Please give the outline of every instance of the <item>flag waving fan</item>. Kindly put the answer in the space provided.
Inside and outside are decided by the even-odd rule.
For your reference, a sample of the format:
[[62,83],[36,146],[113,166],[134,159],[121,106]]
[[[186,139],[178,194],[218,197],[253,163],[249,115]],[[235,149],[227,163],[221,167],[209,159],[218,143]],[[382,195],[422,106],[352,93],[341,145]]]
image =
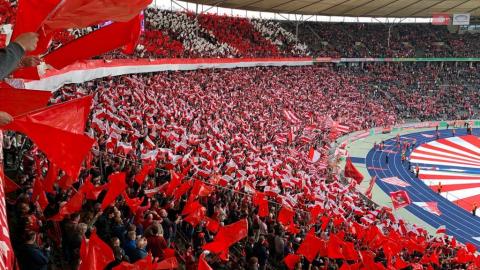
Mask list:
[[[54,33],[72,28],[83,28],[112,20],[114,23],[65,45],[49,54],[45,58],[45,62],[58,69],[62,68],[77,61],[104,53],[123,46],[128,46],[127,53],[132,53],[139,36],[141,26],[140,12],[150,4],[152,0],[89,0],[85,1],[75,0],[21,0],[19,4],[12,40],[24,32],[40,32],[37,49],[30,54],[38,55],[46,52]],[[31,68],[25,73],[18,73],[18,77],[38,78],[35,68]]]

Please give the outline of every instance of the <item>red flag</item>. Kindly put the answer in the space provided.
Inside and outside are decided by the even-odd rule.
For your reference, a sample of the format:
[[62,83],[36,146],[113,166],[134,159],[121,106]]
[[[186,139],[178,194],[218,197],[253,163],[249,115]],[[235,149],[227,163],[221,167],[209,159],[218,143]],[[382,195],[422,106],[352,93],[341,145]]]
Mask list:
[[117,197],[124,192],[127,187],[125,180],[126,178],[126,174],[122,172],[118,172],[120,173],[115,173],[109,176],[108,180],[109,180],[107,193],[106,194],[103,200],[101,207],[102,210],[109,206],[110,204],[114,202]]
[[296,253],[304,256],[309,262],[313,262],[313,261],[317,255],[323,243],[323,241],[317,237],[312,233],[308,233],[305,238],[301,245],[299,247]]
[[327,243],[327,254],[329,258],[339,259],[343,259],[344,257],[342,253],[341,244],[341,240],[337,238],[338,237],[331,233],[329,241]]
[[285,264],[290,270],[294,270],[296,265],[300,259],[300,256],[295,254],[289,254],[284,258],[284,262]]
[[399,256],[398,257],[397,255],[396,260],[394,265],[396,269],[402,269],[407,267],[411,265],[407,263]]
[[3,126],[2,128],[15,130],[23,133],[30,137],[40,149],[47,155],[48,159],[63,169],[71,178],[76,178],[79,172],[82,161],[92,147],[94,140],[83,134],[86,119],[89,113],[91,101],[91,97],[87,97],[67,104],[63,104],[49,107],[40,111],[35,112],[19,117],[15,117],[13,122],[8,125]]
[[179,200],[183,194],[185,194],[191,187],[191,181],[186,181],[188,182],[184,182],[181,186],[176,189],[173,195],[175,200]]
[[42,181],[37,178],[34,182],[32,194],[32,200],[33,202],[37,201],[39,204],[42,210],[44,210],[48,204],[48,201],[44,190]]
[[87,257],[81,257],[81,261],[80,263],[79,270],[104,270],[108,263],[114,260],[114,255],[110,247],[99,238],[95,232],[93,232],[88,243],[87,252]]
[[41,150],[47,155],[48,159],[60,166],[67,174],[73,178],[76,178],[79,172],[83,160],[92,147],[94,140],[86,136],[64,131],[47,126],[30,122],[23,122],[15,120],[12,124],[8,125],[11,129],[24,133],[32,139],[38,147]]
[[24,89],[4,88],[0,88],[0,106],[1,110],[6,112],[13,116],[17,116],[23,114],[46,107],[51,95],[51,91],[28,90]]
[[[131,20],[127,22],[120,22],[114,23],[99,29],[73,41],[46,55],[44,58],[45,63],[49,64],[57,69],[61,69],[80,60],[87,59],[108,52],[125,45],[131,42],[131,33],[137,28],[140,23],[140,17],[136,16]],[[96,44],[93,47],[92,44]]]
[[206,226],[209,231],[215,233],[219,230],[220,226],[219,222],[215,220],[208,217],[204,217],[204,221],[206,222]]
[[125,193],[127,192],[123,192],[123,196],[125,200],[125,202],[132,212],[132,213],[136,213],[137,210],[141,205],[143,201],[143,198],[136,198],[130,199],[128,195],[128,194]]
[[199,180],[195,180],[194,183],[192,190],[191,189],[189,200],[192,200],[196,198],[197,196],[201,197],[205,197],[209,195],[210,193],[214,191],[214,187],[213,186],[209,186],[201,181]]
[[345,260],[342,264],[342,266],[338,269],[341,270],[351,270],[350,266]]
[[198,270],[213,270],[208,264],[205,260],[205,255],[203,252],[200,256],[198,264]]
[[471,243],[467,243],[465,244],[467,249],[470,253],[475,253],[476,251],[476,247]]
[[53,192],[54,190],[54,185],[57,180],[58,174],[58,170],[53,162],[50,162],[48,171],[45,179],[44,180],[44,187],[46,192]]
[[393,207],[396,209],[401,208],[407,206],[411,204],[411,201],[408,194],[405,190],[398,190],[400,191],[390,192],[390,196],[392,201]]
[[138,174],[135,175],[135,181],[141,186],[144,181],[149,172],[153,169],[155,169],[155,163],[152,162],[144,164],[141,170]]
[[104,0],[100,1],[94,0],[68,0],[61,3],[54,12],[44,23],[47,28],[52,29],[84,28],[92,25],[96,25],[106,21],[125,22],[129,21],[135,16],[136,16],[152,2],[152,0]]
[[67,203],[60,208],[59,213],[52,217],[51,219],[55,221],[62,221],[64,217],[65,216],[80,211],[81,208],[83,204],[84,198],[84,194],[80,189],[75,195],[71,197]]
[[171,174],[171,179],[167,187],[167,189],[165,192],[166,196],[171,196],[173,192],[181,183],[183,177],[180,175],[172,171]]
[[[22,0],[19,4],[14,31],[12,38],[13,41],[18,35],[28,32],[36,32],[42,28],[47,32],[40,31],[42,34],[39,41],[40,44],[47,44],[52,31],[59,30],[63,30],[71,28],[84,28],[89,26],[96,25],[106,21],[125,22],[129,21],[136,16],[152,2],[151,0],[105,0],[101,1],[89,0],[85,1],[77,0],[69,0],[65,1],[55,0]],[[39,51],[35,54],[42,54],[44,51]],[[45,50],[47,46],[41,46]],[[128,34],[133,35],[133,33]]]
[[[160,262],[155,264],[153,269],[164,270],[168,269],[169,270],[179,269],[178,264],[177,259],[174,257],[170,257]],[[139,270],[143,270],[146,268],[143,268]]]
[[20,189],[20,185],[19,187],[16,183],[6,176],[4,176],[4,185],[5,193],[7,194],[15,191],[19,189]]
[[24,116],[15,117],[15,121],[20,120],[25,121],[27,118],[34,123],[41,124],[51,127],[78,134],[84,134],[86,124],[92,104],[93,96],[89,95],[84,97],[61,103],[28,113],[28,115]]
[[259,217],[267,217],[269,214],[269,207],[267,199],[266,199],[264,195],[263,198],[259,200],[258,204],[259,208],[259,209],[258,213]]
[[244,238],[248,236],[248,224],[247,219],[243,219],[237,222],[220,228],[213,242],[205,244],[203,247],[204,250],[209,250],[214,253],[219,253],[228,249],[232,245]]
[[293,210],[285,206],[282,206],[282,208],[279,213],[277,218],[278,222],[284,225],[289,225],[287,224],[293,223],[294,214]]
[[345,164],[344,173],[345,177],[353,178],[359,185],[362,181],[364,177],[363,176],[356,168],[353,164],[350,157],[348,157]]
[[358,252],[355,250],[354,243],[350,242],[344,242],[343,245],[342,251],[345,259],[355,261],[359,259]]
[[322,209],[320,205],[315,205],[315,206],[310,208],[309,210],[310,214],[310,219],[309,224],[314,224],[316,221],[319,215],[322,211]]
[[188,216],[184,218],[184,221],[189,223],[194,227],[196,227],[201,221],[205,219],[206,215],[206,208],[202,206],[200,206],[190,213]]
[[91,180],[86,180],[84,185],[85,189],[85,193],[87,201],[88,200],[97,200],[98,197],[102,191],[106,188],[107,188],[108,184],[105,184],[101,186],[95,186],[89,181]]
[[42,25],[45,20],[48,16],[61,1],[62,0],[23,0],[19,1],[17,10],[16,14],[16,18],[14,30],[12,34],[11,40],[15,40],[19,35],[28,32],[38,32]]

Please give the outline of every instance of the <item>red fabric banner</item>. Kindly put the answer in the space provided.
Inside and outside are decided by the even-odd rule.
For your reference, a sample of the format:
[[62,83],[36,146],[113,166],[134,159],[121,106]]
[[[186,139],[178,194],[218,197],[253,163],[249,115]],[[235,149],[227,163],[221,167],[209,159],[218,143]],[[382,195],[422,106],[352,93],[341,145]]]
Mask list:
[[4,176],[3,180],[3,184],[5,193],[6,194],[13,192],[14,192],[19,189],[20,189],[20,185],[19,187],[14,181],[7,177],[8,176],[2,175]]
[[202,253],[200,256],[198,264],[198,270],[213,270],[208,264],[205,260],[205,254]]
[[0,88],[0,109],[8,113],[13,116],[17,116],[23,114],[46,107],[51,95],[51,91],[28,90],[24,89],[4,88]]
[[125,179],[126,179],[126,173],[120,172],[119,173],[115,173],[109,176],[108,190],[105,196],[101,205],[101,209],[103,210],[115,201],[116,198],[124,192],[127,187]]
[[52,106],[24,115],[15,117],[13,122],[2,127],[4,129],[9,129],[24,133],[37,145],[39,149],[45,153],[50,160],[64,170],[68,175],[74,179],[77,177],[82,162],[94,143],[94,140],[84,135],[85,124],[89,113],[92,100],[91,96],[73,100],[73,101]]
[[302,243],[298,248],[296,253],[304,256],[309,262],[313,262],[313,261],[317,255],[322,245],[324,244],[322,240],[317,237],[311,232],[306,235],[306,237]]
[[92,103],[93,96],[85,96],[77,99],[47,107],[37,111],[31,112],[25,116],[20,116],[14,119],[17,120],[23,120],[28,119],[35,123],[44,125],[70,132],[77,134],[84,134],[86,124]]
[[60,208],[59,213],[52,217],[51,219],[55,221],[62,221],[66,215],[69,215],[78,212],[81,208],[83,204],[84,198],[84,194],[81,190],[71,197],[67,203]]
[[218,233],[215,238],[214,241],[203,246],[203,250],[209,250],[214,253],[219,253],[228,249],[232,245],[244,238],[248,236],[248,223],[246,219],[243,219],[237,222],[220,228]]
[[123,22],[127,22],[137,15],[150,4],[153,0],[66,0],[61,3],[55,11],[43,24],[49,29],[58,29],[81,28],[93,25],[96,25],[106,21]]
[[44,57],[44,61],[57,69],[61,69],[77,61],[87,59],[110,51],[123,46],[131,42],[131,32],[141,23],[138,15],[135,18],[127,22],[123,22],[113,23],[100,29],[90,33],[69,43],[50,53]]
[[349,177],[352,178],[359,184],[362,182],[364,177],[363,176],[356,168],[353,164],[350,157],[348,157],[345,164],[344,173],[345,177]]
[[278,222],[284,225],[287,225],[293,223],[294,214],[293,210],[283,205],[278,215],[278,219],[277,217]]
[[4,126],[5,129],[9,129],[24,133],[37,145],[40,150],[46,154],[49,160],[50,160],[62,168],[67,174],[73,178],[76,178],[79,172],[83,160],[92,147],[94,140],[84,135],[76,134],[58,129],[50,126],[34,123],[30,119],[20,120],[15,119],[11,124]]
[[48,16],[61,1],[62,0],[23,0],[18,2],[18,8],[17,8],[15,25],[11,39],[11,40],[15,40],[19,35],[28,32],[39,32],[39,30]]
[[300,256],[295,254],[289,254],[284,258],[284,262],[285,264],[290,270],[294,270],[296,265],[300,259]]
[[79,270],[104,270],[108,263],[114,260],[114,255],[110,247],[104,242],[99,238],[94,231],[91,235],[87,245],[86,257],[81,256],[81,260]]
[[[152,0],[89,0],[85,1],[81,0],[21,0],[19,4],[17,11],[16,21],[12,38],[13,41],[20,34],[28,32],[38,32],[41,34],[39,38],[39,45],[34,53],[36,55],[44,53],[51,38],[53,32],[73,28],[84,28],[90,26],[99,24],[106,21],[125,22],[129,21],[136,16],[152,2]],[[135,31],[127,33],[128,40],[139,40]],[[140,29],[140,24],[136,28]],[[91,43],[89,47],[96,43]]]

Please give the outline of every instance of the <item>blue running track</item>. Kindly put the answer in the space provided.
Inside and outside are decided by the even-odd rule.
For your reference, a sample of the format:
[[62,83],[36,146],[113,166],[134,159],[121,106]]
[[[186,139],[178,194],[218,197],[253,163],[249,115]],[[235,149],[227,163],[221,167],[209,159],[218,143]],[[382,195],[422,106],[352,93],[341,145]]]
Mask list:
[[[448,234],[453,236],[458,240],[464,243],[470,242],[477,246],[480,250],[480,242],[472,238],[475,237],[480,237],[480,217],[475,216],[436,193],[409,171],[407,163],[402,164],[401,159],[401,152],[395,145],[396,138],[394,137],[385,141],[385,150],[391,150],[398,153],[386,152],[372,149],[369,151],[365,160],[366,167],[384,168],[387,170],[381,170],[367,169],[371,176],[377,176],[376,184],[387,194],[393,191],[402,190],[406,190],[411,198],[412,202],[425,202],[434,201],[438,202],[438,207],[442,214],[441,216],[434,215],[413,204],[406,207],[407,210],[430,225],[435,228],[445,225]],[[407,134],[400,137],[401,141],[407,140],[416,139],[416,147],[436,139],[435,137],[431,138],[426,138],[420,134],[435,134],[435,131],[425,131],[416,133]],[[398,186],[388,184],[382,181],[377,181],[380,179],[395,176],[407,182],[412,186],[403,188]],[[449,130],[440,130],[440,138],[445,138],[453,136],[450,128]],[[456,129],[456,136],[466,135],[466,129]],[[480,129],[473,129],[473,135],[480,136]],[[389,158],[389,163],[385,164],[386,154]]]

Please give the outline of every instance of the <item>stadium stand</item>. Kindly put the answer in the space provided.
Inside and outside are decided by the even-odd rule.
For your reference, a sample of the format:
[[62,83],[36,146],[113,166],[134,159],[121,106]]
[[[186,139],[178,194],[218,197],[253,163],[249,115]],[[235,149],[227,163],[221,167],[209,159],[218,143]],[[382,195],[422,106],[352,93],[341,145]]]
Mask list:
[[[85,132],[95,143],[82,165],[78,178],[73,179],[60,169],[24,134],[7,131],[3,138],[6,173],[14,178],[6,188],[10,235],[20,269],[88,269],[87,262],[99,269],[135,269],[129,263],[145,269],[156,269],[148,261],[150,255],[167,269],[398,269],[480,269],[480,257],[472,244],[462,244],[447,235],[432,236],[424,229],[395,216],[390,208],[378,206],[359,192],[357,181],[343,175],[334,152],[343,150],[336,140],[347,133],[378,127],[387,127],[407,121],[478,118],[479,64],[361,63],[347,65],[331,63],[296,67],[261,67],[162,72],[108,77],[79,84],[69,84],[55,91],[49,105],[54,106],[92,96],[93,104]],[[445,28],[428,25],[397,25],[392,29],[390,43],[386,45],[388,26],[378,24],[359,24],[304,22],[298,27],[290,22],[168,11],[149,7],[145,12],[145,29],[133,56],[116,51],[103,55],[99,59],[148,58],[347,57],[474,57],[480,50],[477,35],[450,34]],[[51,47],[56,48],[91,32],[94,28],[56,32]],[[0,0],[1,24],[13,23],[15,10],[8,2]],[[313,163],[310,153],[319,154],[318,162]],[[22,260],[33,253],[38,260]],[[76,149],[63,149],[66,157]]]

